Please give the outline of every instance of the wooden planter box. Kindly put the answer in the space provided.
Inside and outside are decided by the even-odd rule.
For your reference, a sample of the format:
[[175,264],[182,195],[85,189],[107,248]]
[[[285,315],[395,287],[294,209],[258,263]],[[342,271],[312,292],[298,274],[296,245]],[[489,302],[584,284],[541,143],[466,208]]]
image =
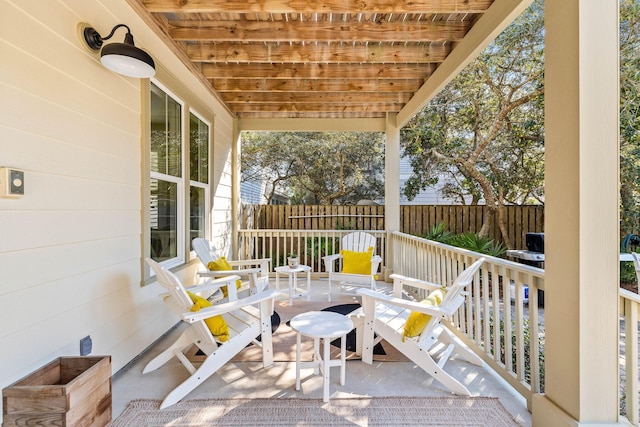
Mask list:
[[75,426],[104,426],[110,423],[112,410],[111,381],[111,356],[97,356],[95,357],[60,357],[11,385],[3,389],[3,426]]

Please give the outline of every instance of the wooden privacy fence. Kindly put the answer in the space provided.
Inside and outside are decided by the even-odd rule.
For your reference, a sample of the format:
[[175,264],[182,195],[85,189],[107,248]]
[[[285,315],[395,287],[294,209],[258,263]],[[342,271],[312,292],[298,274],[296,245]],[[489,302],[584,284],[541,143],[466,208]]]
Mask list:
[[[337,230],[352,229],[363,230],[385,230],[385,206],[379,206],[262,205],[245,205],[242,213],[241,228],[246,229]],[[487,207],[482,205],[402,205],[400,209],[400,231],[412,235],[422,236],[430,229],[441,222],[446,222],[448,231],[457,234],[479,232],[488,211]],[[544,232],[544,206],[506,206],[505,211],[505,220],[512,247],[516,249],[525,249],[525,236],[527,232]],[[497,221],[497,215],[494,215],[488,236],[497,241],[502,241]]]

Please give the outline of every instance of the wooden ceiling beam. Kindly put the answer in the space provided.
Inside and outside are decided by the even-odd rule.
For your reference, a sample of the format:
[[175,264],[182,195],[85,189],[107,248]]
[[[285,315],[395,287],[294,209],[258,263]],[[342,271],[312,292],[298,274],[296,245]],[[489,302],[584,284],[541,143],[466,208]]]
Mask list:
[[281,79],[259,79],[255,80],[245,79],[226,78],[213,80],[212,84],[215,90],[221,94],[229,92],[301,92],[415,92],[423,83],[424,79],[389,79],[379,80],[371,79],[349,80],[303,80]]
[[284,120],[273,120],[268,118],[250,117],[245,117],[237,121],[239,131],[303,132],[310,131],[332,131],[355,132],[386,132],[386,115],[383,113],[367,113],[384,119],[381,120],[377,118],[371,119],[363,119],[359,117],[349,118],[342,118],[339,120],[335,120],[324,118],[313,118],[305,117],[301,119],[291,117]]
[[221,95],[224,101],[230,104],[235,104],[239,103],[248,104],[257,103],[261,104],[270,103],[280,104],[285,103],[320,103],[318,102],[349,104],[360,104],[377,102],[386,103],[406,103],[411,97],[413,93],[407,92],[387,92],[383,93],[373,92],[280,92],[276,93],[254,92],[227,92]]
[[186,67],[205,82],[212,92],[235,117],[250,120],[293,119],[334,121],[345,118],[355,119],[387,120],[390,112],[398,113],[396,123],[405,123],[430,96],[456,73],[463,62],[459,59],[481,44],[470,39],[478,38],[475,26],[480,22],[490,28],[494,17],[513,2],[521,4],[533,0],[323,0],[130,0],[126,0],[165,37]]
[[450,43],[388,45],[374,44],[299,44],[295,45],[287,44],[243,44],[225,42],[213,44],[189,44],[186,49],[191,61],[198,62],[224,63],[228,62],[245,63],[277,63],[281,62],[294,63],[393,63],[397,62],[412,63],[435,63],[442,62],[450,52]]
[[[275,119],[304,119],[305,123],[312,122],[313,119],[357,119],[360,121],[364,121],[361,119],[382,119],[386,118],[386,112],[370,112],[364,113],[360,112],[356,113],[349,112],[341,113],[315,112],[246,112],[237,114],[237,118],[246,120],[255,119],[267,119],[271,123],[277,123],[272,120]],[[308,127],[316,131],[320,128]]]
[[[343,41],[358,42],[441,42],[462,40],[471,26],[471,21],[455,21],[355,22],[257,21],[188,21],[179,23],[171,22],[170,36],[177,41],[224,41],[247,42],[339,42]],[[183,24],[187,26],[175,26]]]
[[253,104],[234,104],[234,111],[238,113],[251,112],[317,112],[340,113],[350,112],[354,113],[359,112],[397,112],[402,108],[403,104],[398,104],[390,103],[386,104],[380,103],[373,104],[369,103],[338,105],[330,105],[325,103],[273,104],[269,103],[261,104],[251,103]]
[[206,64],[202,65],[202,73],[207,79],[226,78],[231,77],[236,78],[259,79],[259,78],[298,79],[395,79],[399,77],[409,79],[426,79],[436,68],[434,64],[299,64]]
[[483,13],[492,4],[492,0],[370,0],[355,1],[333,0],[257,0],[249,1],[243,0],[223,1],[201,0],[142,0],[142,4],[151,12],[176,13],[356,13],[447,13]]

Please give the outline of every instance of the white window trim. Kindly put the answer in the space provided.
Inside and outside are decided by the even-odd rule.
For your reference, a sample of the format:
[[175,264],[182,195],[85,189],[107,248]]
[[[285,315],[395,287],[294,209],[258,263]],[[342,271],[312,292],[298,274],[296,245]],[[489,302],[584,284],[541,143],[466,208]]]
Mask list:
[[[204,222],[205,226],[204,231],[204,236],[208,239],[210,238],[211,228],[211,211],[212,207],[210,193],[211,195],[212,170],[213,166],[210,160],[212,156],[213,144],[213,126],[212,122],[206,119],[189,105],[189,112],[201,121],[208,126],[207,157],[208,164],[207,173],[207,184],[190,179],[190,170],[188,177],[189,186],[204,188],[205,192],[205,215]],[[198,257],[192,249],[189,254],[189,259],[195,259]],[[191,242],[189,241],[186,246],[187,248],[191,248]],[[187,113],[187,120],[190,124],[190,118]],[[190,235],[190,227],[186,232]],[[188,164],[189,162],[185,160],[187,164],[186,168],[189,168]],[[187,213],[189,207],[187,205]],[[189,142],[189,149],[190,147],[190,140]],[[186,191],[189,191],[188,187]]]
[[[151,171],[150,167],[148,180],[153,178],[175,183],[178,189],[177,194],[177,205],[176,209],[177,215],[176,231],[177,251],[176,257],[162,261],[159,264],[167,268],[175,267],[186,263],[185,242],[187,234],[186,225],[186,216],[189,209],[186,205],[185,182],[189,180],[185,176],[188,172],[187,148],[189,142],[187,129],[189,125],[189,117],[187,112],[190,110],[183,100],[157,80],[152,78],[151,82],[159,88],[175,102],[179,104],[181,109],[181,177],[178,177]],[[150,228],[146,226],[145,233],[145,239],[150,241]],[[150,161],[150,146],[145,154],[147,163]],[[150,192],[146,198],[145,203],[149,203]],[[187,126],[185,126],[185,116],[186,118]],[[151,276],[155,275],[152,270]],[[145,123],[146,127],[150,123]]]
[[[176,235],[178,240],[177,257],[160,262],[167,268],[183,266],[197,258],[194,251],[190,251],[190,205],[187,201],[190,193],[190,186],[205,189],[205,205],[204,228],[205,237],[210,238],[212,226],[212,205],[211,190],[213,179],[213,163],[212,163],[214,140],[213,116],[210,120],[195,110],[186,99],[192,94],[187,94],[183,97],[178,96],[164,84],[153,78],[142,85],[143,125],[143,158],[145,162],[143,169],[144,179],[142,187],[143,192],[142,221],[143,225],[142,229],[143,245],[145,257],[150,257],[150,193],[150,178],[158,179],[174,183],[181,188],[177,192],[177,209],[182,213],[178,214]],[[176,177],[152,171],[150,166],[151,154],[150,136],[148,127],[151,119],[151,111],[150,98],[151,82],[181,106],[182,142],[182,177]],[[208,183],[190,180],[190,114],[192,114],[208,126]],[[143,285],[155,276],[146,263],[142,258]]]

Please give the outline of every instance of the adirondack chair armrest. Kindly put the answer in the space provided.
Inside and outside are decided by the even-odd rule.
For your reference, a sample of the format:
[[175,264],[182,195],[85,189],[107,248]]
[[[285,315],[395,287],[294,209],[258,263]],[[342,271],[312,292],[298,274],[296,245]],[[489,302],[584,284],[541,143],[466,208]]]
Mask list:
[[402,293],[402,289],[405,285],[422,289],[430,291],[433,291],[441,288],[441,285],[426,281],[398,274],[392,274],[389,276],[393,281],[393,296],[399,297]]
[[334,272],[335,265],[335,261],[341,258],[343,256],[339,254],[333,254],[331,255],[323,256],[322,258],[327,272],[330,273]]
[[374,255],[371,259],[372,268],[376,267],[375,268],[376,271],[379,265],[382,261],[382,258],[378,255]]
[[261,269],[259,268],[245,268],[247,269],[223,270],[210,270],[198,272],[199,275],[203,277],[213,277],[233,275],[247,275],[256,274],[260,273]]
[[259,292],[268,287],[268,274],[260,274],[264,271],[260,268],[244,268],[246,269],[226,270],[216,270],[199,272],[198,274],[203,277],[214,277],[228,275],[233,275],[248,276],[249,283],[252,293]]
[[356,292],[361,295],[364,303],[366,299],[372,299],[377,302],[404,308],[413,311],[424,313],[432,316],[443,317],[451,316],[453,312],[441,306],[430,306],[414,301],[407,300],[391,296],[367,289],[360,289]]
[[342,255],[340,254],[333,254],[331,255],[327,255],[322,257],[322,259],[326,262],[332,262],[342,257]]
[[267,290],[248,297],[229,302],[216,305],[202,309],[196,312],[187,312],[182,314],[181,316],[184,321],[188,323],[192,323],[218,315],[231,312],[240,309],[244,307],[262,303],[271,300],[269,311],[270,315],[273,313],[275,297],[279,295],[279,292],[275,290]]
[[185,289],[193,293],[197,293],[207,291],[219,289],[223,286],[227,286],[230,284],[235,283],[235,281],[240,279],[240,276],[236,275],[229,275],[224,277],[210,279],[205,282],[201,284],[196,285],[187,287]]
[[371,260],[371,274],[373,275],[377,273],[380,263],[381,265],[382,259],[379,255],[374,255]]
[[271,258],[262,258],[260,259],[238,260],[232,261],[228,260],[228,263],[232,266],[242,267],[247,266],[251,267],[254,266],[260,266],[258,268],[264,272],[262,273],[268,273],[270,270]]
[[257,267],[254,268],[249,268],[237,269],[231,270],[236,273],[234,274],[242,275],[246,275],[259,274],[261,271],[261,269]]

